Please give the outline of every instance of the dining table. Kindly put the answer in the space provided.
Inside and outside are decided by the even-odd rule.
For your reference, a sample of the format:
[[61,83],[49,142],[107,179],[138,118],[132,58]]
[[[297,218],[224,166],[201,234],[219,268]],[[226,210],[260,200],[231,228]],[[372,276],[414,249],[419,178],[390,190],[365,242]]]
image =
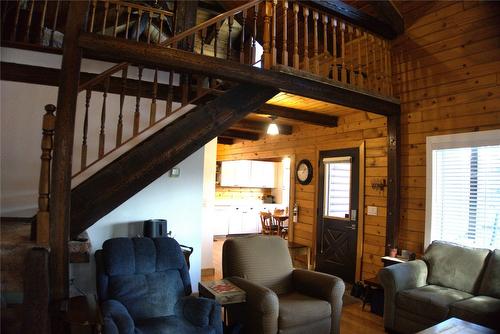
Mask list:
[[[282,233],[283,228],[285,228],[284,223],[288,221],[289,217],[289,215],[287,214],[273,214],[272,216],[274,221],[276,221],[278,226],[278,235],[281,236],[281,231]],[[285,226],[288,227],[288,226],[289,225]]]

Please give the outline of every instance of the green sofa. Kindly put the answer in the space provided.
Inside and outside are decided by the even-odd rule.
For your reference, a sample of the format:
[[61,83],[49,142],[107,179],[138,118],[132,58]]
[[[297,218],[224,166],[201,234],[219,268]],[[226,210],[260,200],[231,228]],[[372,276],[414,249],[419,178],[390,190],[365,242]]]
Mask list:
[[384,325],[387,330],[394,331],[398,333],[414,333],[439,323],[450,317],[455,317],[495,329],[500,330],[500,250],[491,251],[488,249],[472,248],[441,241],[434,241],[427,249],[422,259],[399,264],[383,268],[379,273],[379,277],[384,289]]

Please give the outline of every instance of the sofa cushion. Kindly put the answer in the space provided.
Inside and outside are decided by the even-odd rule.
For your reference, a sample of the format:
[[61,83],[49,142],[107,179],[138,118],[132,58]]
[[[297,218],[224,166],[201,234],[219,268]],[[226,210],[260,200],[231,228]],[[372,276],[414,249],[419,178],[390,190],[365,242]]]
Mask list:
[[406,290],[399,292],[396,297],[396,305],[400,308],[409,312],[416,313],[414,314],[438,321],[444,320],[448,314],[450,304],[465,299],[473,297],[471,294],[462,291],[435,285],[427,285],[422,287]]
[[285,294],[279,296],[279,312],[278,325],[280,329],[292,327],[314,322],[331,316],[331,307],[328,301],[313,298],[296,292]]
[[475,294],[479,288],[481,281],[481,276],[484,270],[488,255],[491,251],[488,249],[472,248],[441,241],[433,241],[426,251],[423,259],[428,265],[429,272],[427,282],[429,284],[447,287]]
[[479,294],[493,297],[500,298],[500,249],[496,249],[490,256],[483,277],[479,291]]
[[500,329],[500,299],[489,297],[491,296],[478,296],[454,303],[450,307],[450,316],[456,317],[464,320],[482,325],[491,328]]

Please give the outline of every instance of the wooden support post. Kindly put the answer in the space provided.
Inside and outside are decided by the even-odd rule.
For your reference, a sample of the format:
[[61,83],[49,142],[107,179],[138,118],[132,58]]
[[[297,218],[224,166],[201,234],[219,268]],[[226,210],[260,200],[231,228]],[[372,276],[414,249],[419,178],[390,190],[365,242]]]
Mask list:
[[49,104],[44,107],[46,112],[43,118],[43,123],[42,127],[43,131],[41,146],[42,151],[41,160],[41,166],[39,182],[39,190],[38,207],[36,231],[36,239],[38,245],[49,245],[49,208],[50,186],[50,168],[52,156],[53,142],[53,138],[55,126],[55,117],[54,113],[56,109],[54,105]]
[[67,23],[65,31],[62,63],[57,105],[57,116],[55,125],[54,154],[51,185],[50,208],[50,274],[51,300],[57,302],[69,298],[69,275],[68,246],[70,222],[72,161],[75,121],[76,105],[78,93],[80,69],[82,55],[82,51],[78,44],[79,35],[85,28],[89,4],[88,1],[76,1],[70,3],[67,18]]
[[395,248],[399,246],[400,205],[400,186],[401,170],[400,165],[401,145],[400,122],[400,114],[394,114],[387,117],[388,143],[388,178],[387,201],[386,241],[387,251],[388,252],[390,248]]

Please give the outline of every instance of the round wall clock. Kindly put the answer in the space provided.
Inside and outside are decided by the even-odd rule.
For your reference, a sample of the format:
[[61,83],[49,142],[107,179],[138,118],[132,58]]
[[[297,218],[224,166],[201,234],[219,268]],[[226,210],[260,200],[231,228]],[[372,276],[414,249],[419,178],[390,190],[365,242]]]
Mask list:
[[313,175],[313,169],[312,165],[310,161],[306,159],[303,159],[298,163],[296,171],[297,179],[300,184],[305,185],[309,184],[311,182]]

